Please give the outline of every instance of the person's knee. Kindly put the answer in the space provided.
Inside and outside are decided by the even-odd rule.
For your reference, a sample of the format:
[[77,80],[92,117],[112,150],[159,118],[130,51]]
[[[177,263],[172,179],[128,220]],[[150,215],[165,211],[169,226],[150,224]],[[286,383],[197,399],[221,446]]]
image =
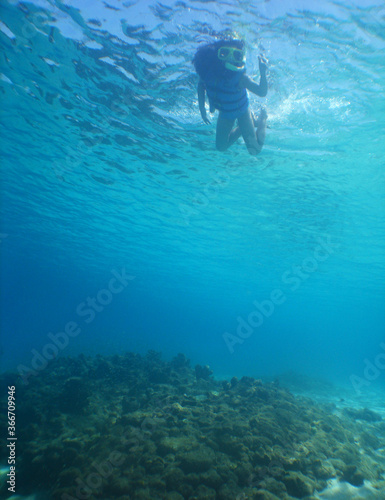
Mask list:
[[226,151],[228,147],[227,144],[219,142],[216,142],[216,149],[221,152],[222,152]]
[[260,148],[258,149],[254,147],[249,147],[247,148],[250,155],[254,156],[258,155],[261,149]]
[[248,137],[245,141],[247,148],[248,151],[250,155],[255,156],[259,154],[262,148],[262,145],[260,145],[256,137]]

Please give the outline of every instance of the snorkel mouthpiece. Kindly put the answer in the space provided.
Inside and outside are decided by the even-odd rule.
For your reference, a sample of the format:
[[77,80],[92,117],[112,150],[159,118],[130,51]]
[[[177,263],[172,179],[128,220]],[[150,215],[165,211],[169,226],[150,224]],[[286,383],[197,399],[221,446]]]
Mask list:
[[241,71],[245,68],[245,64],[243,64],[240,66],[236,66],[228,62],[226,62],[225,65],[226,69],[228,69],[232,71]]

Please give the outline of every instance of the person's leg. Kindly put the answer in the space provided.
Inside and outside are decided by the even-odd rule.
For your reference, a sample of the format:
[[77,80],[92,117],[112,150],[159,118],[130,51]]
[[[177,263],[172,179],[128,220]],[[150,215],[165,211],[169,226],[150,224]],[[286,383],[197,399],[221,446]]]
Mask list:
[[261,108],[261,110],[255,125],[257,129],[256,132],[257,139],[262,148],[264,144],[265,140],[266,133],[267,111],[263,108]]
[[216,148],[220,151],[224,151],[234,143],[241,135],[241,131],[239,127],[233,128],[235,120],[229,120],[222,117],[221,112],[218,117],[216,132]]
[[[254,120],[250,110],[249,110],[240,117],[238,118],[238,122],[241,133],[246,144],[248,150],[251,155],[257,155],[261,150],[263,146],[265,138],[266,128],[267,113],[263,108],[255,124]],[[255,132],[255,125],[258,128]]]

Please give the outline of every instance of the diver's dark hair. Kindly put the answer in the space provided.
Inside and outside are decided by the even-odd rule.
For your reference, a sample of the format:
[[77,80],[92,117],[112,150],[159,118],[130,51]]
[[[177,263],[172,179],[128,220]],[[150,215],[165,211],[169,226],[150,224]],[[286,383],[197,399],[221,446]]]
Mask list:
[[214,74],[219,76],[221,75],[225,76],[228,73],[233,73],[226,69],[222,61],[219,60],[217,55],[219,47],[229,46],[241,49],[242,51],[245,47],[245,44],[243,40],[237,39],[223,39],[203,46],[198,49],[192,61],[196,71],[200,77],[204,80],[208,73]]

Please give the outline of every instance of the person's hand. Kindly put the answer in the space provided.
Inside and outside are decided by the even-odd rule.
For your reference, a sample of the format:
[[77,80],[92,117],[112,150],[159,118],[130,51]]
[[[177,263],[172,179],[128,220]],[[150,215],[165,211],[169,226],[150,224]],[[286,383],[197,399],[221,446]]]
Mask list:
[[262,56],[260,56],[258,57],[259,61],[259,70],[261,75],[265,75],[266,73],[267,67],[267,63],[266,59]]

